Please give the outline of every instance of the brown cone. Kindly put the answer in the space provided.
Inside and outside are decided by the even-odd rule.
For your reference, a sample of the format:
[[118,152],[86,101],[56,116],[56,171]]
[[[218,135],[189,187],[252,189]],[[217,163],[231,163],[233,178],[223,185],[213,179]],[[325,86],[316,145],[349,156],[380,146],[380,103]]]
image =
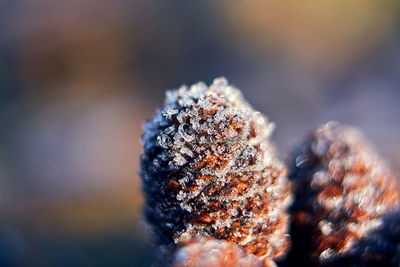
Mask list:
[[365,138],[360,132],[352,128],[330,122],[314,132],[300,148],[293,158],[290,177],[295,183],[295,200],[292,208],[293,220],[292,230],[293,248],[289,261],[313,264],[328,262],[349,252],[357,242],[363,239],[370,233],[379,228],[383,222],[382,218],[395,210],[399,203],[399,194],[394,184],[396,179]]
[[172,257],[171,267],[190,267],[194,266],[201,267],[211,267],[209,266],[218,267],[275,267],[277,266],[274,261],[268,258],[261,259],[249,253],[244,249],[223,240],[218,240],[207,238],[209,239],[194,239],[177,248]]
[[165,107],[159,110],[152,120],[146,123],[143,138],[144,152],[142,156],[141,171],[146,199],[145,213],[147,221],[154,231],[159,245],[168,245],[185,241],[194,237],[211,237],[239,245],[255,255],[261,257],[277,258],[284,255],[289,245],[287,236],[288,220],[286,209],[291,201],[290,187],[286,177],[286,169],[276,156],[274,147],[268,138],[275,126],[247,103],[238,89],[230,86],[224,78],[215,80],[209,87],[202,83],[193,85],[189,88],[184,87],[168,93]]

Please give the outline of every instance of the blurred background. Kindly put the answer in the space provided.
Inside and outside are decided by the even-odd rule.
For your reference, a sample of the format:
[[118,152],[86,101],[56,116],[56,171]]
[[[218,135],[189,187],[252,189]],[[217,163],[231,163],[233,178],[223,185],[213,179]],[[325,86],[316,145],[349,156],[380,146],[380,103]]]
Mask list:
[[400,171],[400,4],[397,0],[329,0],[233,1],[73,0],[1,0],[0,5],[0,266],[151,266],[154,256],[150,240],[144,229],[141,219],[142,194],[138,166],[141,149],[140,139],[142,122],[151,117],[163,100],[165,91],[202,80],[209,84],[216,77],[223,76],[243,91],[250,103],[278,124],[273,139],[279,146],[283,159],[294,144],[312,128],[328,120],[336,120],[360,127],[388,160],[395,170]]

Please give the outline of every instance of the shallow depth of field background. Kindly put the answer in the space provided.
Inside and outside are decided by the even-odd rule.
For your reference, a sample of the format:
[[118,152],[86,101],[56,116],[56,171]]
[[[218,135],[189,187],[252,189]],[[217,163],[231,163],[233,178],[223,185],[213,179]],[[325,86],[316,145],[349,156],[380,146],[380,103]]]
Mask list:
[[0,266],[150,266],[155,255],[141,221],[142,194],[138,169],[139,164],[141,125],[163,101],[165,91],[202,80],[208,84],[216,77],[223,76],[243,91],[249,102],[278,125],[273,138],[279,146],[283,159],[294,144],[312,128],[328,120],[334,120],[355,125],[362,129],[396,170],[400,171],[400,3],[396,0],[332,0],[232,1],[68,0],[0,0]]

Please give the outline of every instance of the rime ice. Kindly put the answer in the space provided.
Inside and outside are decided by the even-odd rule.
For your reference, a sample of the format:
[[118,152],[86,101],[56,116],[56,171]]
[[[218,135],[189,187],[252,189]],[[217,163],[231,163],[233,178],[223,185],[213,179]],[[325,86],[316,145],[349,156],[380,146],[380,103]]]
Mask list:
[[183,86],[177,90],[168,92],[165,104],[146,125],[142,139],[144,150],[141,162],[141,170],[146,198],[145,216],[156,236],[159,245],[168,245],[181,242],[194,237],[211,237],[237,244],[257,256],[276,258],[282,256],[288,247],[287,232],[287,218],[286,209],[292,200],[284,166],[275,156],[275,149],[268,139],[275,125],[261,114],[253,109],[244,99],[240,91],[229,84],[225,78],[218,78],[208,87],[202,82],[189,87]]

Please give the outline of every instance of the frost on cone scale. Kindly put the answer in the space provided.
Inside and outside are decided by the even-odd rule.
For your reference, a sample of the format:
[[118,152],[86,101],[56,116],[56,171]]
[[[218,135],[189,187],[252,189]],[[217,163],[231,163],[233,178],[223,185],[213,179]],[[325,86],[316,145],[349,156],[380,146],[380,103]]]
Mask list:
[[281,162],[275,157],[275,149],[268,139],[275,126],[266,117],[254,110],[244,99],[240,91],[227,83],[226,79],[218,78],[208,87],[202,82],[189,87],[183,86],[177,90],[168,92],[164,107],[158,110],[154,117],[146,123],[142,139],[144,150],[141,160],[141,173],[146,200],[145,217],[153,232],[159,246],[172,245],[189,240],[193,237],[211,237],[217,239],[223,239],[230,243],[236,244],[259,257],[279,258],[285,253],[289,245],[287,236],[288,220],[286,209],[291,201],[290,189],[286,176],[286,170]]
[[[368,254],[368,249],[373,248],[371,236],[377,236],[378,230],[387,235],[387,228],[391,226],[389,215],[396,211],[399,205],[399,189],[395,186],[396,178],[377,154],[363,135],[356,129],[340,125],[334,122],[329,122],[314,132],[299,148],[292,157],[290,177],[293,181],[294,185],[295,200],[292,207],[293,219],[291,233],[293,241],[293,248],[287,260],[291,263],[302,262],[309,266],[322,264],[327,265],[336,261],[358,257],[360,266],[369,262],[361,263],[361,255]],[[391,246],[389,242],[382,242],[376,246]]]

